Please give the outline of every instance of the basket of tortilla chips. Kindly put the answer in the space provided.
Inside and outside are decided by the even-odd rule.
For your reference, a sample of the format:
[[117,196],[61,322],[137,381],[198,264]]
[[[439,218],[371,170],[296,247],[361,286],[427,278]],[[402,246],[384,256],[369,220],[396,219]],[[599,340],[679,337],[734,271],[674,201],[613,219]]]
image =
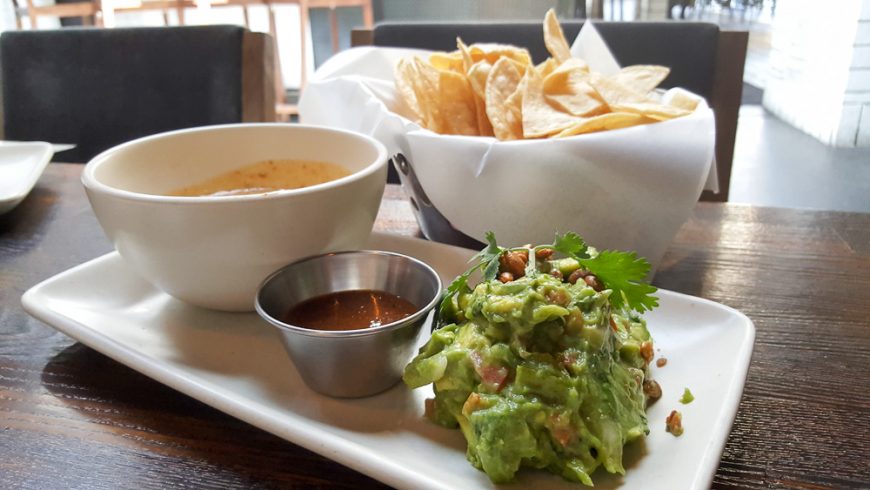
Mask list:
[[[713,158],[715,134],[713,112],[702,98],[678,87],[664,92],[656,87],[670,72],[665,66],[637,65],[614,70],[592,62],[603,55],[583,56],[584,51],[604,44],[587,21],[573,46],[569,46],[551,10],[544,22],[544,40],[551,57],[535,65],[525,48],[498,44],[464,44],[460,38],[453,53],[394,48],[355,48],[336,55],[319,68],[300,100],[300,120],[305,123],[335,126],[372,135],[388,146],[425,235],[432,239],[468,245],[481,240],[490,229],[508,243],[547,242],[557,232],[573,229],[606,248],[635,250],[655,266],[706,186],[716,191]],[[597,37],[593,44],[582,41]]]

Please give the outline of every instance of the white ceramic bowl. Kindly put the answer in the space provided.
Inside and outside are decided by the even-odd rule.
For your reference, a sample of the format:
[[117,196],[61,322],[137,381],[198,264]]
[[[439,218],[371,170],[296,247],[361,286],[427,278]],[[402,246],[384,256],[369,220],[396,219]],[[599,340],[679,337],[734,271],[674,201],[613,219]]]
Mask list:
[[[123,144],[94,157],[84,169],[82,180],[96,217],[120,254],[134,270],[155,286],[185,302],[207,308],[229,311],[252,311],[258,286],[270,273],[300,258],[331,251],[363,248],[371,231],[385,187],[387,154],[384,146],[370,137],[338,129],[290,124],[240,124],[189,129],[154,135]],[[266,159],[302,159],[326,161],[346,166],[353,174],[333,181],[305,188],[252,195],[210,197],[178,197],[164,195],[180,187],[197,183],[229,170]]]

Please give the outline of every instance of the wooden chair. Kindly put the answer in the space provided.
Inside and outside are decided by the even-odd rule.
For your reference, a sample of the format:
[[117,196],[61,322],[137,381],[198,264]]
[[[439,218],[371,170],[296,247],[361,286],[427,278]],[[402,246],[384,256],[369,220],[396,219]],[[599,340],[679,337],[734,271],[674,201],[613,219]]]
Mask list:
[[23,29],[23,25],[22,18],[26,16],[27,12],[26,7],[20,5],[18,0],[12,0],[12,10],[17,31]]
[[[329,9],[329,15],[332,49],[334,54],[339,51],[339,30],[336,9],[347,7],[358,7],[362,9],[364,28],[371,29],[373,24],[372,0],[263,0],[272,3],[290,3],[299,5],[300,11],[300,84],[300,93],[304,88],[307,78],[307,46],[310,24],[310,10],[324,8]],[[288,104],[284,102],[283,80],[279,80],[278,86],[281,90],[277,111],[279,118],[289,118],[289,116],[298,114],[298,109],[295,104]],[[274,18],[270,8],[270,26],[272,35],[276,36]],[[280,75],[280,65],[278,71]]]
[[37,29],[39,17],[48,17],[61,19],[70,18],[82,18],[84,25],[94,25],[100,27],[115,27],[115,17],[116,13],[158,10],[163,12],[164,25],[170,25],[168,10],[175,10],[178,16],[179,24],[184,25],[184,12],[185,8],[197,7],[194,0],[101,0],[83,1],[42,6],[36,6],[32,0],[26,0],[26,7],[19,6],[19,0],[13,0],[13,6],[16,16],[16,25],[19,30],[23,28],[22,17],[27,16],[30,20],[30,29]]
[[6,138],[13,140],[39,140],[77,144],[76,149],[61,153],[58,158],[70,162],[85,162],[101,151],[128,140],[160,132],[197,126],[244,122],[271,122],[275,120],[273,57],[272,38],[266,34],[251,32],[239,26],[190,26],[172,27],[97,29],[67,29],[32,31],[10,31],[0,34],[0,79],[2,83],[2,120]]
[[119,13],[149,11],[158,10],[162,12],[164,25],[169,26],[170,22],[168,14],[169,10],[174,10],[178,18],[178,25],[185,25],[185,8],[195,8],[197,5],[194,0],[99,0],[101,4],[101,13],[103,25],[108,28],[112,28],[116,26],[115,15]]
[[36,6],[32,0],[26,0],[26,6],[22,8],[18,3],[18,0],[13,0],[13,7],[16,11],[16,24],[19,30],[22,29],[21,17],[26,15],[29,19],[31,29],[38,29],[38,20],[40,17],[65,18],[81,18],[85,25],[91,25],[102,26],[101,0],[86,1],[40,6]]
[[[298,0],[302,8],[303,18],[300,19],[302,32],[301,36],[304,44],[307,34],[307,30],[309,22],[309,9],[325,8],[329,10],[329,16],[331,36],[331,41],[333,53],[337,53],[339,49],[339,30],[336,9],[344,7],[358,7],[362,9],[363,19],[363,28],[371,29],[373,26],[373,16],[371,0]],[[305,74],[304,67],[303,69],[303,77]],[[305,60],[303,57],[303,67]]]
[[[664,87],[680,86],[704,96],[714,111],[716,130],[715,152],[720,192],[716,194],[704,190],[701,200],[727,201],[728,197],[736,131],[743,84],[743,74],[749,32],[722,30],[715,24],[691,22],[600,22],[595,25],[622,66],[637,64],[660,64],[671,68],[671,75],[662,83]],[[454,50],[457,35],[468,44],[476,42],[496,42],[526,46],[538,63],[548,56],[543,40],[541,23],[390,23],[378,24],[372,29],[356,29],[352,34],[352,44],[406,47],[442,50]],[[567,38],[574,39],[582,26],[583,21],[569,21],[562,24]]]

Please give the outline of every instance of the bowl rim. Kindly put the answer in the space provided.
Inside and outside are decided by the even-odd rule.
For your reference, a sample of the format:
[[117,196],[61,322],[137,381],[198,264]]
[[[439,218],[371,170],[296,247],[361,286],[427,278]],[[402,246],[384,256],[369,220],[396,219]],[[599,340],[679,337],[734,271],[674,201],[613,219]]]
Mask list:
[[[318,254],[300,259],[280,268],[265,278],[258,287],[255,299],[255,310],[261,318],[277,328],[310,337],[331,338],[348,338],[369,336],[398,329],[405,325],[414,323],[429,313],[440,301],[443,295],[443,284],[439,274],[428,264],[414,257],[400,253],[388,251],[366,249],[331,252]],[[426,305],[418,308],[415,313],[390,323],[375,327],[351,330],[320,330],[301,327],[286,323],[269,314],[262,305],[260,299],[263,290],[272,280],[289,269],[305,262],[322,259],[328,257],[348,254],[360,254],[398,257],[404,260],[408,260],[421,267],[436,280],[436,293]],[[352,291],[349,289],[341,291]]]
[[[364,134],[342,129],[308,124],[284,123],[235,123],[187,128],[154,134],[125,142],[104,151],[93,157],[85,166],[80,180],[86,189],[126,200],[158,203],[181,204],[209,204],[209,205],[268,200],[285,198],[289,196],[301,196],[343,186],[363,179],[378,171],[382,167],[386,167],[388,156],[387,149],[381,142],[370,136]],[[131,147],[146,144],[154,140],[194,133],[251,128],[285,129],[290,131],[305,130],[335,133],[364,141],[372,145],[376,151],[376,157],[363,168],[344,177],[315,185],[294,189],[281,189],[263,193],[221,196],[174,196],[137,192],[113,187],[98,180],[95,175],[96,171],[116,154]]]

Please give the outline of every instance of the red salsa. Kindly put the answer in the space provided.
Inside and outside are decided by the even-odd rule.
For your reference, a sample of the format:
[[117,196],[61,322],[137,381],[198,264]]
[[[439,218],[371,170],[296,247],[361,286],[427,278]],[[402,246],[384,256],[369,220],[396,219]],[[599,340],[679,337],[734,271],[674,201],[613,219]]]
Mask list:
[[414,304],[400,297],[384,291],[372,290],[349,290],[318,296],[304,301],[290,308],[282,321],[291,325],[314,330],[352,330],[370,328],[391,323],[409,316],[419,310]]

